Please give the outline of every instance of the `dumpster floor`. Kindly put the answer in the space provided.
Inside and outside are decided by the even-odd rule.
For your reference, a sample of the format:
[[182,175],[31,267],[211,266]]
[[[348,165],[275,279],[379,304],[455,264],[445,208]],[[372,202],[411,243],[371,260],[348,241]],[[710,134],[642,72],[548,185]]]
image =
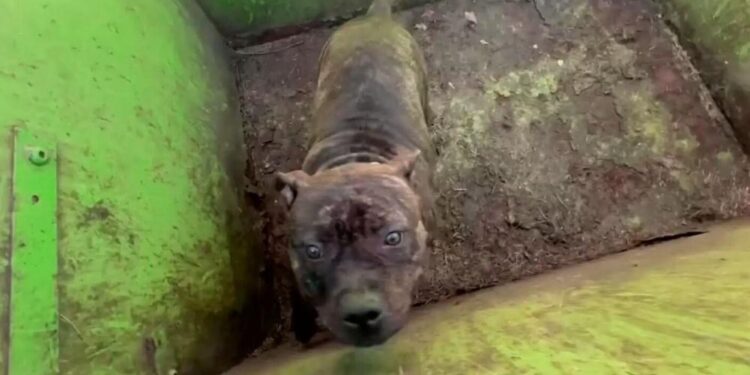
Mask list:
[[306,351],[291,347],[280,348],[232,369],[227,375],[388,374],[688,374],[716,375],[750,373],[750,323],[748,319],[750,284],[750,221],[739,221],[716,227],[706,234],[627,252],[500,287],[492,288],[418,310],[408,327],[383,346],[373,349],[352,349],[330,344]]
[[[398,13],[424,49],[430,76],[430,101],[434,117],[430,130],[441,155],[437,167],[438,225],[431,266],[417,295],[417,303],[431,302],[620,251],[723,219],[750,214],[750,177],[748,161],[685,54],[649,0],[583,0],[529,1],[449,0]],[[299,168],[306,150],[308,113],[315,86],[317,57],[332,29],[323,28],[265,45],[238,50],[238,78],[250,163],[246,193],[263,213],[267,263],[264,275],[274,302],[268,319],[272,332],[265,349],[287,338],[289,304],[284,295],[291,284],[285,253],[284,212],[273,200],[272,173]],[[675,322],[623,321],[613,331],[633,325],[645,336],[652,324],[664,324],[664,329],[691,336]],[[425,353],[444,353],[449,347],[461,351],[459,340],[476,340],[463,332],[454,339],[441,335],[446,347],[425,348]],[[612,336],[604,336],[602,345],[620,345],[620,350],[631,354],[647,350],[627,342],[604,342]],[[534,327],[518,322],[502,329],[529,329],[540,334],[563,327]],[[650,297],[634,295],[622,300],[645,309]],[[502,328],[491,318],[478,330]],[[529,360],[526,340],[518,350],[524,360]],[[589,339],[579,335],[580,345],[596,344]],[[710,320],[711,329],[729,329]],[[336,356],[344,367],[349,356]],[[737,349],[742,341],[727,338]],[[596,355],[596,346],[585,346]],[[693,356],[686,347],[680,353]],[[526,314],[515,310],[506,314]],[[588,338],[589,330],[579,332]]]

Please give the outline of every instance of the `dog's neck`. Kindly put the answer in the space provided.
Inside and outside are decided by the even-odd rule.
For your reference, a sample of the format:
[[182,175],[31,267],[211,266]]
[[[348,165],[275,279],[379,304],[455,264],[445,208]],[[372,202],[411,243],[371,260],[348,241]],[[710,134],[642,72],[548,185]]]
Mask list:
[[406,137],[391,134],[389,127],[382,127],[376,131],[362,126],[351,126],[351,128],[331,134],[315,142],[308,154],[303,165],[303,169],[310,174],[333,168],[350,163],[366,163],[370,162],[385,163],[397,157],[402,151],[417,149],[416,145],[412,145]]
[[371,152],[352,152],[354,153],[345,154],[331,159],[326,162],[322,163],[316,172],[327,170],[351,163],[387,163],[388,159],[382,155]]

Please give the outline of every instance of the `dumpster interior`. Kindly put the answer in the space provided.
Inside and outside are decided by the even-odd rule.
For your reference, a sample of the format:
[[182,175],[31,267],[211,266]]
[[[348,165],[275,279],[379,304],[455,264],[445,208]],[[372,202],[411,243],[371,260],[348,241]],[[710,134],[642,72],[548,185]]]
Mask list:
[[[97,2],[33,0],[0,2],[0,140],[0,375],[120,375],[293,374],[386,374],[611,373],[750,374],[750,252],[746,242],[750,235],[750,12],[747,0],[396,0],[396,17],[413,34],[427,57],[430,135],[439,153],[435,171],[437,224],[431,231],[431,262],[417,291],[412,322],[383,346],[366,350],[340,346],[313,320],[309,310],[291,307],[293,281],[287,254],[286,214],[273,185],[273,173],[298,169],[306,152],[318,57],[326,38],[343,22],[365,11],[372,0],[101,0]],[[291,327],[291,311],[306,330],[318,329],[308,346],[296,342]]]
[[[526,1],[448,0],[406,9],[395,16],[411,30],[425,52],[428,68],[430,104],[434,114],[430,133],[440,153],[436,171],[438,222],[431,265],[415,298],[418,304],[432,303],[636,247],[702,233],[706,225],[750,214],[750,164],[730,124],[657,5],[648,0],[609,1],[602,0]],[[250,160],[246,183],[246,197],[263,215],[265,310],[265,342],[248,355],[255,356],[291,340],[289,291],[293,284],[286,254],[284,212],[273,189],[273,172],[299,169],[306,151],[309,110],[314,92],[318,56],[335,23],[288,35],[265,34],[262,39],[233,41],[244,130]],[[503,298],[489,293],[485,298]]]

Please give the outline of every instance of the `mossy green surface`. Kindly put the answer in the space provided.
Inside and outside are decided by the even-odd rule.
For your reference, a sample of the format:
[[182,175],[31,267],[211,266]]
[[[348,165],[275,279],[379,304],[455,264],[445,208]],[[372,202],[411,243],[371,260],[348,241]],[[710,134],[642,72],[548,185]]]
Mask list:
[[750,153],[750,36],[750,0],[718,0],[714,1],[682,0],[660,0],[666,11],[666,16],[673,24],[682,40],[691,47],[698,67],[732,124],[738,139],[743,145],[746,153]]
[[735,62],[750,62],[750,39],[746,36],[750,25],[750,3],[746,0],[726,0],[706,1],[684,0],[661,0],[674,7],[681,22],[685,22],[685,26],[694,30],[690,35],[690,40],[714,51],[718,54]]
[[253,227],[242,227],[245,237],[240,236],[236,226],[242,217],[236,171],[245,169],[232,79],[221,40],[194,3],[170,0],[148,1],[104,0],[93,3],[74,1],[33,1],[0,3],[0,110],[0,249],[5,250],[8,231],[9,141],[12,126],[58,145],[59,156],[58,190],[60,366],[61,374],[169,374],[173,369],[182,374],[204,374],[225,367],[240,350],[236,342],[247,339],[233,326],[257,283],[252,285],[257,265],[249,254]]
[[[0,269],[2,274],[7,274],[9,267],[11,240],[10,234],[11,224],[10,206],[12,201],[11,196],[11,180],[12,140],[12,136],[11,132],[0,132]],[[0,277],[0,322],[6,322],[8,318],[9,288],[7,281],[8,277]],[[4,352],[8,350],[8,346],[7,338],[9,334],[7,323],[0,325],[0,349]],[[6,356],[0,354],[0,368],[5,368]]]
[[[373,0],[306,0],[302,1],[290,0],[197,0],[224,35],[235,36],[239,35],[252,36],[259,34],[265,31],[285,27],[293,27],[318,21],[326,21],[341,18],[349,18],[366,10]],[[431,0],[400,0],[397,5],[401,7],[412,6],[427,2]]]
[[720,227],[704,235],[638,250],[556,272],[540,277],[481,292],[420,311],[405,331],[380,348],[361,350],[330,345],[302,352],[294,348],[247,363],[231,371],[230,375],[289,374],[577,374],[737,374],[750,372],[750,321],[746,318],[750,303],[750,249],[746,246],[750,233],[750,223],[744,222]]

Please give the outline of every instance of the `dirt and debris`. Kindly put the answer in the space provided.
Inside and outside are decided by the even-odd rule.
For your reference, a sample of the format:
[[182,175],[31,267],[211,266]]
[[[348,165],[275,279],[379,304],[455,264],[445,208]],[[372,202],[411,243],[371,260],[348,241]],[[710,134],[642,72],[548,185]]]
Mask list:
[[[436,232],[431,267],[417,296],[418,303],[426,303],[631,248],[656,238],[694,232],[701,224],[750,214],[750,164],[685,55],[648,0],[469,1],[451,0],[418,8],[398,14],[424,48],[430,76],[430,102],[434,118],[430,129],[441,156],[437,167],[439,228]],[[272,172],[299,168],[306,151],[309,113],[319,52],[332,29],[318,29],[296,37],[296,41],[239,57],[238,75],[248,148],[252,162],[248,179],[248,195],[265,214],[266,278],[274,283],[279,323],[268,347],[287,337],[289,309],[285,291],[292,286],[285,253],[284,215],[272,187]]]
[[473,27],[475,27],[478,23],[477,17],[475,13],[473,12],[468,12],[468,11],[463,13],[468,23],[468,26]]
[[304,43],[304,39],[300,37],[289,37],[281,40],[269,42],[257,45],[248,46],[234,50],[237,55],[247,55],[245,56],[258,55],[271,54],[280,52],[286,49],[292,48]]

